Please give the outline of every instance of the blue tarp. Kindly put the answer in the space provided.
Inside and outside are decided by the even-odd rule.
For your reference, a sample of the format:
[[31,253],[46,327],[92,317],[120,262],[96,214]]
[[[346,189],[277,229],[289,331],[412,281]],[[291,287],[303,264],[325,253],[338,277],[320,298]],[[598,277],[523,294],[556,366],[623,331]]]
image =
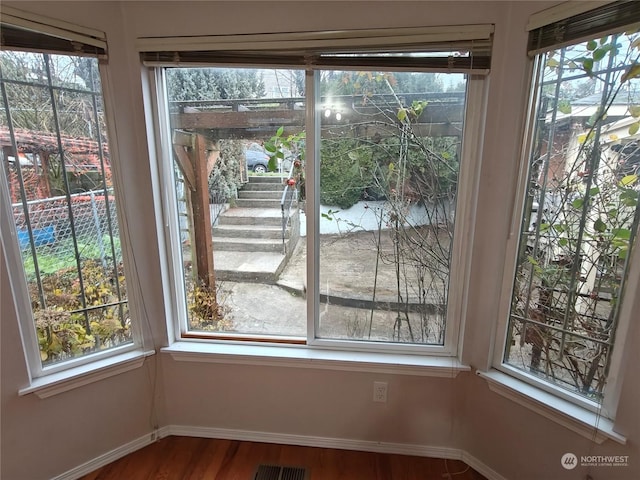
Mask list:
[[[47,226],[43,228],[33,229],[33,238],[35,246],[49,245],[55,243],[55,231],[53,226]],[[28,230],[21,229],[17,232],[20,249],[23,250],[30,248],[29,235]]]

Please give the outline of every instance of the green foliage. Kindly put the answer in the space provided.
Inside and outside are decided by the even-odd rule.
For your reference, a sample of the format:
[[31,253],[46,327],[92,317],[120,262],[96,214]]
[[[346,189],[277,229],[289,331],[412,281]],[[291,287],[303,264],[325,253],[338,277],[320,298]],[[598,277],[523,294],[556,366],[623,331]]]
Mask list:
[[451,137],[420,137],[410,136],[406,146],[406,158],[402,167],[398,162],[403,150],[403,143],[401,137],[394,136],[382,140],[370,148],[374,149],[372,156],[376,168],[372,171],[373,176],[369,190],[377,192],[377,196],[389,198],[391,193],[401,192],[402,197],[406,200],[415,203],[435,202],[454,198],[457,189],[458,167],[457,151],[459,140]]
[[269,156],[268,166],[268,171],[275,172],[278,166],[278,161],[284,161],[285,156],[284,151],[285,147],[283,137],[284,127],[280,126],[275,135],[265,143],[265,149]]
[[424,100],[420,101],[413,101],[411,107],[400,107],[397,112],[397,117],[400,122],[405,122],[409,123],[417,121],[428,104],[428,101]]
[[300,200],[305,200],[305,140],[306,134],[304,131],[284,137],[284,127],[281,126],[272,137],[265,142],[265,150],[270,157],[268,164],[269,171],[276,171],[278,162],[287,159],[293,160],[293,165],[292,178],[298,190]]
[[[362,199],[390,198],[390,192],[400,185],[407,198],[417,203],[439,199],[452,198],[457,188],[458,161],[457,157],[458,139],[445,137],[411,137],[407,151],[407,164],[403,172],[393,167],[404,146],[399,135],[373,141],[365,138],[326,138],[322,140],[320,172],[321,190],[320,199],[322,204],[349,208]],[[304,166],[303,151],[304,132],[284,138],[282,127],[265,144],[265,149],[273,159],[284,158],[285,152],[299,152],[300,160],[294,164],[293,177],[300,191],[300,198],[304,200]],[[398,109],[398,120],[411,123],[417,119],[427,105],[427,101],[417,101],[409,107]]]
[[127,305],[88,309],[86,315],[77,311],[83,308],[82,296],[84,292],[84,305],[91,307],[98,307],[118,301],[118,288],[121,298],[126,298],[126,288],[122,266],[118,266],[117,279],[113,277],[113,272],[106,272],[100,263],[94,259],[83,262],[82,270],[84,290],[82,291],[76,268],[70,267],[42,277],[41,281],[47,307],[42,309],[38,299],[37,285],[33,282],[29,283],[30,294],[34,308],[34,315],[43,362],[53,362],[84,353],[121,344],[130,340],[131,336]]
[[374,167],[371,148],[361,144],[357,139],[342,139],[336,140],[322,139],[322,157],[320,165],[320,179],[321,185],[320,202],[325,205],[338,206],[345,209],[350,207],[359,201],[366,188],[373,185],[373,171]]
[[93,348],[95,344],[95,339],[92,335],[88,335],[85,329],[77,320],[77,315],[73,315],[61,309],[46,309],[37,311],[34,314],[38,337],[38,341],[40,348],[41,360],[44,362],[49,362],[83,353]]
[[390,137],[373,143],[360,139],[347,139],[323,140],[322,148],[321,175],[321,203],[325,205],[334,205],[344,208],[349,208],[361,199],[372,198],[376,199],[389,198],[401,191],[404,198],[415,203],[430,202],[452,198],[456,191],[458,166],[457,153],[457,139],[442,137],[412,138],[406,153],[407,159],[403,168],[398,168],[397,161],[403,148],[402,141],[399,137]]
[[[346,209],[362,198],[391,199],[413,202],[431,202],[452,198],[456,191],[458,168],[457,151],[459,139],[440,137],[418,137],[412,127],[418,122],[429,102],[427,92],[443,92],[441,76],[414,72],[323,72],[326,76],[322,83],[325,95],[354,95],[354,103],[368,108],[370,112],[386,119],[383,129],[387,132],[383,138],[379,133],[369,138],[362,136],[355,138],[326,138],[322,140],[321,183],[321,203],[328,205],[336,205]],[[413,93],[424,93],[424,98],[406,105],[400,97]]]

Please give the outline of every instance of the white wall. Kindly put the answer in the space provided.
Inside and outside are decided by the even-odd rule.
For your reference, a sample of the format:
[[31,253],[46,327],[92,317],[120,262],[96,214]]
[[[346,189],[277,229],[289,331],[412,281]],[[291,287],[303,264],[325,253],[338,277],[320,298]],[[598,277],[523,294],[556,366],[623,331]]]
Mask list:
[[[159,424],[222,428],[458,448],[463,449],[510,480],[584,479],[584,470],[564,471],[559,464],[560,455],[570,450],[579,455],[617,454],[630,456],[631,467],[592,470],[594,479],[640,479],[640,418],[640,382],[633,366],[640,364],[638,325],[628,338],[630,355],[625,364],[626,376],[617,419],[620,429],[630,438],[627,447],[608,441],[600,446],[490,391],[484,381],[472,374],[462,374],[454,380],[409,376],[276,367],[176,362],[163,354],[149,361],[148,366],[44,400],[31,395],[18,398],[17,390],[26,385],[28,379],[13,307],[4,259],[0,254],[2,395],[2,479],[33,480],[50,478],[151,431],[152,405],[156,407]],[[157,348],[167,343],[159,270],[159,254],[154,245],[154,224],[139,61],[132,44],[137,36],[183,35],[476,23],[496,23],[495,46],[490,82],[485,141],[478,206],[479,213],[473,251],[472,276],[463,360],[474,367],[487,366],[498,304],[513,188],[512,181],[518,157],[526,89],[525,25],[529,14],[549,5],[541,2],[266,2],[77,2],[15,2],[11,5],[108,32],[110,87],[113,91],[121,172],[126,185],[126,209],[146,310],[146,326],[152,331]],[[389,402],[385,406],[370,402],[372,380],[389,381]],[[157,383],[158,398],[152,403],[152,384]],[[634,299],[640,309],[640,297]]]

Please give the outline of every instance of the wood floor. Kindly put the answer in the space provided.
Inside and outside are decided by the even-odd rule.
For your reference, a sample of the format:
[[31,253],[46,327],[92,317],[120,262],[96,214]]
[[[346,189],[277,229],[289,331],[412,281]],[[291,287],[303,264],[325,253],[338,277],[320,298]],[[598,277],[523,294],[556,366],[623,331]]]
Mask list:
[[[449,478],[453,480],[486,480],[484,477],[460,461],[410,456],[260,443],[185,437],[167,437],[82,477],[83,480],[253,480],[258,466],[262,464],[275,464],[290,467],[303,467],[307,469],[309,480],[440,480]],[[452,477],[447,477],[447,472],[451,473]]]

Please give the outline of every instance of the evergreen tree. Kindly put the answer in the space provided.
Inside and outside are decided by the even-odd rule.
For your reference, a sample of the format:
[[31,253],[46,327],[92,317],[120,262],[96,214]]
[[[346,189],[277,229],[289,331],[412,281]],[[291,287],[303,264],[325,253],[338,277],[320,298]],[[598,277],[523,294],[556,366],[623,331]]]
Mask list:
[[258,70],[252,69],[206,68],[171,68],[167,70],[168,91],[169,101],[204,101],[224,99],[261,98],[264,94],[264,84]]

